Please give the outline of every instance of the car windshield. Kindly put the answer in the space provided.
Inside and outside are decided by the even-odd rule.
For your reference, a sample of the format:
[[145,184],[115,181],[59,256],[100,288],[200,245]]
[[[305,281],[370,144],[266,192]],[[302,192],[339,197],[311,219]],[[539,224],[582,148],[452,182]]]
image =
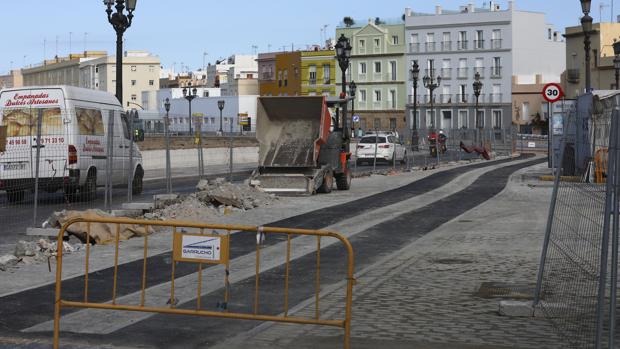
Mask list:
[[382,143],[386,143],[386,139],[385,137],[381,137],[370,136],[366,137],[363,137],[360,141],[361,144],[367,144]]

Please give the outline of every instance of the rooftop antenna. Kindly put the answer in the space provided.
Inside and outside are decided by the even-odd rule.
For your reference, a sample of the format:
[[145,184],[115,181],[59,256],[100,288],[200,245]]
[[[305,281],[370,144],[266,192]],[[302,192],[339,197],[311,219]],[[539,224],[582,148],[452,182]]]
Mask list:
[[252,54],[255,55],[257,54],[258,46],[256,45],[252,45]]
[[59,39],[57,34],[56,36],[55,45],[56,50],[55,51],[55,55],[57,59],[58,56],[58,45]]
[[45,61],[46,57],[46,43],[47,43],[45,38],[44,37],[43,46],[43,61]]
[[71,55],[72,49],[72,32],[69,32],[69,56]]
[[[602,22],[602,13],[604,8],[610,7],[611,6],[604,3],[602,1],[599,5],[599,22]],[[613,16],[613,11],[612,13],[612,18]],[[613,23],[613,20],[612,21]]]

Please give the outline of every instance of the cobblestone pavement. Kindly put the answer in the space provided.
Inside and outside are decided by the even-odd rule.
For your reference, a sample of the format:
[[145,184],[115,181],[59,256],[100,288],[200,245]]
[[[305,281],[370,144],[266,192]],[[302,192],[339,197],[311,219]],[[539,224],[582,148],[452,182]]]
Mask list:
[[[543,319],[502,317],[498,315],[499,298],[482,298],[476,294],[483,282],[500,282],[512,285],[534,285],[546,221],[551,190],[550,186],[535,182],[525,182],[521,179],[524,172],[540,170],[542,168],[530,168],[515,174],[504,191],[494,198],[466,213],[366,269],[356,273],[358,282],[354,290],[352,332],[353,348],[472,348],[561,348],[560,341],[550,324]],[[342,347],[342,330],[322,327],[279,324],[265,324],[218,347],[321,348]],[[323,289],[320,303],[323,319],[343,318],[344,294]],[[314,301],[308,300],[295,315],[313,316],[315,307]]]

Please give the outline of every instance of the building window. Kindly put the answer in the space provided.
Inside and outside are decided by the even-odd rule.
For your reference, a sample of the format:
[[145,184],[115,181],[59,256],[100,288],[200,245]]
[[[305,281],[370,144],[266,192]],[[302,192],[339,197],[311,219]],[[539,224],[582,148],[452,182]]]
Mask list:
[[203,97],[209,97],[209,91],[207,90],[203,90]]
[[390,61],[390,69],[391,79],[392,81],[396,81],[397,79],[397,70],[396,61]]
[[381,119],[377,118],[375,118],[374,121],[374,129],[377,130],[381,129]]
[[392,109],[396,109],[396,91],[394,90],[390,90],[390,95],[389,93],[390,98],[391,106]]
[[467,129],[468,127],[468,111],[466,110],[459,110],[458,113],[458,128],[463,129]]
[[484,34],[483,30],[477,30],[476,32],[476,36],[474,44],[476,50],[477,49],[484,49]]
[[502,127],[502,111],[500,110],[494,110],[492,111],[493,117],[493,128],[496,129],[501,129]]
[[287,87],[288,85],[288,70],[284,70],[283,77],[284,82],[284,86]]
[[310,65],[309,68],[309,85],[316,85],[317,72],[316,71],[316,65]]
[[131,80],[131,86],[136,86],[137,82],[136,80]]
[[375,48],[378,48],[380,45],[380,39],[374,39],[374,44]]
[[394,45],[398,45],[399,43],[399,39],[397,35],[393,35],[392,38],[392,44]]
[[278,87],[282,87],[282,71],[278,71]]
[[149,80],[149,86],[154,86],[154,80]]
[[95,67],[95,73],[99,73],[99,67],[97,67],[99,66]]
[[426,126],[427,129],[432,128],[433,124],[432,118],[433,120],[433,114],[431,110],[426,110],[426,118],[425,122]]
[[502,46],[501,34],[501,30],[499,29],[494,29],[492,32],[492,38],[491,43],[492,49],[500,49]]
[[374,62],[374,72],[377,73],[381,73],[381,62]]
[[478,110],[477,113],[476,124],[477,128],[484,128],[485,126],[485,114],[484,110]]
[[460,31],[459,34],[459,39],[457,43],[457,49],[460,50],[465,50],[468,48],[467,41],[467,32],[465,31]]
[[137,66],[133,65],[131,67],[131,71],[133,72],[137,71]]
[[359,42],[359,48],[361,49],[365,49],[365,41],[364,39],[360,39]]
[[136,94],[132,94],[131,97],[131,99],[132,101],[136,101],[137,99],[137,95]]
[[330,64],[327,64],[323,65],[323,70],[324,84],[330,84],[331,80],[331,68]]
[[359,93],[359,101],[362,102],[366,102],[367,98],[366,94],[366,90],[360,90]]
[[389,121],[389,130],[396,130],[397,122],[396,118],[390,118]]
[[150,65],[149,68],[149,72],[154,72],[155,71],[155,67],[152,65]]
[[375,90],[374,93],[374,101],[377,102],[381,102],[382,99],[381,92],[380,90]]
[[367,72],[367,67],[366,62],[360,62],[359,65],[359,73],[362,74],[366,74]]
[[501,57],[494,57],[493,60],[493,65],[491,68],[491,76],[494,77],[501,77]]

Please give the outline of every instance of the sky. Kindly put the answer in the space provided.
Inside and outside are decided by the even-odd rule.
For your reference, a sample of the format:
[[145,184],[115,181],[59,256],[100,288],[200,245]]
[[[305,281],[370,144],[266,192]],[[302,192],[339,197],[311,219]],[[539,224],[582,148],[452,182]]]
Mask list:
[[[328,37],[334,37],[336,27],[343,17],[348,16],[358,19],[376,18],[399,18],[404,12],[404,8],[409,7],[418,12],[434,12],[435,5],[440,5],[445,9],[455,9],[471,1],[480,7],[487,1],[461,0],[315,0],[311,1],[289,0],[168,0],[138,0],[132,27],[125,34],[126,50],[146,50],[160,57],[163,66],[167,68],[176,67],[176,71],[201,69],[203,61],[210,62],[236,54],[246,54],[302,47],[323,43],[323,26]],[[88,50],[105,50],[112,55],[115,51],[115,34],[107,19],[102,0],[66,0],[62,1],[22,0],[6,3],[3,19],[5,31],[5,48],[0,51],[0,73],[25,66],[41,63],[44,58],[51,59],[56,55],[65,56],[70,52],[79,53]],[[578,25],[581,12],[579,0],[514,0],[515,6],[521,10],[547,13],[547,21],[564,33],[564,27]],[[600,19],[600,4],[604,5],[602,12],[603,21],[611,21],[611,3],[615,0],[592,0],[592,14],[597,23]],[[620,1],[615,1],[614,14],[620,14]],[[495,1],[503,8],[507,8],[507,0]]]

